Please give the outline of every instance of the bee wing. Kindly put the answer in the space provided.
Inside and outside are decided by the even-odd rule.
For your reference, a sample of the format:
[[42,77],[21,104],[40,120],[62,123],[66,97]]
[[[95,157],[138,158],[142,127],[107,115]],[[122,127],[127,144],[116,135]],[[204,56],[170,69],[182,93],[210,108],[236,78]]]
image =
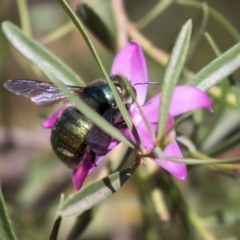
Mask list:
[[[15,94],[24,96],[30,98],[35,104],[43,106],[44,105],[51,105],[59,102],[66,99],[67,97],[60,89],[53,84],[49,82],[39,81],[40,80],[22,79],[15,79],[13,80],[8,80],[8,81],[4,83],[4,87],[10,91],[15,93]],[[75,86],[68,86],[69,90],[71,90],[71,91],[79,94],[82,90],[83,88]]]
[[[102,130],[96,126],[93,126],[86,136],[86,141],[92,151],[98,154],[104,153],[107,149],[109,145],[111,140],[111,136],[110,136]],[[104,118],[111,123],[113,122],[113,111],[112,109],[108,109],[103,115]]]

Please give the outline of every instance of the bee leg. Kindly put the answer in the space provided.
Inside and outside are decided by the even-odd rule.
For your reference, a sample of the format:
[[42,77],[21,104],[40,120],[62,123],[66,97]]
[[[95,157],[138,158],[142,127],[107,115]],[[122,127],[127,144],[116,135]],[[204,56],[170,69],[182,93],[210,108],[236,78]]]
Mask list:
[[97,165],[95,161],[95,160],[98,156],[98,154],[95,154],[95,159],[94,157],[92,162],[95,166],[96,168],[97,166]]
[[95,166],[96,168],[97,166],[97,164],[95,162],[96,157],[97,159],[98,154],[97,154],[93,151],[91,150],[89,146],[88,147],[89,153],[90,153],[92,157],[91,156],[91,161]]
[[92,150],[89,145],[88,147],[87,145],[86,152],[87,154],[91,156],[88,157],[91,157],[91,160],[90,160],[92,164],[94,164],[95,167],[97,167],[97,164],[95,162],[96,157],[98,156],[97,153],[96,153],[93,151]]

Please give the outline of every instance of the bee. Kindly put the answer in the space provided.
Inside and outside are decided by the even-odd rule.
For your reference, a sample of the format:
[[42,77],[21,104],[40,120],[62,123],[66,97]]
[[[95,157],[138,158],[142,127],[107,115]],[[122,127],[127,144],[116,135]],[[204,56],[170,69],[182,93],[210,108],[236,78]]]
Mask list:
[[[84,116],[73,104],[69,104],[58,117],[54,123],[51,132],[51,143],[53,150],[59,159],[70,168],[76,168],[82,160],[84,154],[89,147],[94,159],[96,155],[103,153],[107,148],[111,140],[111,137],[93,124],[91,120]],[[115,126],[119,128],[125,125],[124,119],[121,115],[116,103],[115,99],[107,82],[105,79],[96,79],[85,87],[67,85],[68,89],[85,102],[98,113],[104,117],[108,121]],[[4,87],[15,94],[24,96],[31,99],[31,101],[40,106],[50,106],[61,101],[66,101],[67,97],[59,88],[52,83],[43,81],[27,79],[15,79],[4,82]],[[121,76],[117,75],[112,75],[110,78],[115,86],[123,103],[128,110],[134,102],[135,97],[132,93],[136,93],[134,86],[130,85],[133,89],[129,90],[125,82]]]

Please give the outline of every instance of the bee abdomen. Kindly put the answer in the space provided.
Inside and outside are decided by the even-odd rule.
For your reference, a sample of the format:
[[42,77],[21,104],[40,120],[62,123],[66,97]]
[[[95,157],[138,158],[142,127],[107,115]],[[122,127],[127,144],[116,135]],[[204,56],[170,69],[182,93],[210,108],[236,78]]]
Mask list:
[[76,168],[80,161],[86,150],[87,145],[85,142],[85,138],[87,133],[92,127],[92,123],[85,117],[73,106],[72,106],[65,109],[60,116],[56,120],[52,129],[51,138],[51,142],[53,149],[55,153],[60,159],[66,165],[71,168]]

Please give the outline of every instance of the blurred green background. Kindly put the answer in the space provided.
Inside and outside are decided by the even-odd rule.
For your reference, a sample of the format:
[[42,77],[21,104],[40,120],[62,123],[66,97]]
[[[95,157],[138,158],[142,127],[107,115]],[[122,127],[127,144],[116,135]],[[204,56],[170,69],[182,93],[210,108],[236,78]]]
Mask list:
[[[60,195],[63,191],[67,195],[74,191],[71,181],[71,170],[62,165],[52,151],[49,139],[50,131],[41,127],[41,121],[58,107],[47,108],[35,106],[30,100],[11,93],[3,88],[3,83],[9,79],[27,78],[45,80],[45,76],[20,55],[7,41],[0,30],[0,170],[0,179],[3,192],[14,228],[19,239],[47,239],[51,231]],[[176,182],[190,208],[200,217],[201,223],[216,237],[210,239],[240,239],[240,195],[238,165],[235,171],[219,171],[210,167],[202,166],[190,167],[187,180]],[[102,77],[101,73],[82,37],[75,28],[63,37],[49,43],[45,41],[47,35],[58,29],[70,20],[57,1],[51,0],[28,0],[27,5],[29,11],[32,37],[60,58],[69,66],[86,82],[90,82],[94,79]],[[122,189],[103,203],[97,210],[94,219],[85,232],[81,239],[147,239],[143,232],[147,225],[144,219],[139,198],[136,179],[126,183]],[[169,54],[181,27],[190,17],[193,21],[193,40],[197,35],[205,16],[206,20],[204,31],[209,32],[223,52],[235,44],[237,40],[210,13],[204,16],[203,8],[197,8],[174,2],[147,25],[139,30],[154,46]],[[168,195],[168,190],[163,187],[165,194],[164,198],[167,204],[171,219],[157,216],[154,222],[162,239],[203,239],[197,234],[191,232],[182,219],[175,204]],[[198,43],[189,56],[186,67],[193,72],[197,72],[216,57],[205,38],[200,36]],[[221,14],[240,32],[240,0],[210,0],[204,2]],[[161,1],[153,0],[116,1],[122,2],[130,22],[137,23]],[[19,12],[17,1],[1,0],[0,5],[0,22],[9,21],[20,26]],[[163,74],[164,66],[158,63],[146,53],[149,81],[161,81]],[[110,71],[114,53],[108,50],[98,41],[96,37],[90,34],[106,69]],[[96,8],[102,12],[105,19],[111,19],[111,15],[118,15],[121,10],[113,9],[111,0],[91,1]],[[65,239],[75,219],[68,218],[63,220],[60,231],[59,239]],[[217,157],[232,157],[240,155],[240,144],[236,144]],[[240,131],[240,116],[236,113],[234,131]],[[89,181],[96,179],[102,166],[89,177]],[[70,0],[69,3],[74,10],[80,1]],[[154,86],[149,86],[149,98],[155,93]],[[240,71],[233,74],[235,79],[239,84]],[[182,128],[187,131],[191,131],[192,124],[186,125]],[[217,107],[219,102],[213,99],[213,106]],[[114,23],[109,20],[110,28],[114,29]],[[159,170],[156,174],[166,174]],[[203,1],[188,1],[192,2],[203,3]],[[234,123],[226,121],[226,125]]]

